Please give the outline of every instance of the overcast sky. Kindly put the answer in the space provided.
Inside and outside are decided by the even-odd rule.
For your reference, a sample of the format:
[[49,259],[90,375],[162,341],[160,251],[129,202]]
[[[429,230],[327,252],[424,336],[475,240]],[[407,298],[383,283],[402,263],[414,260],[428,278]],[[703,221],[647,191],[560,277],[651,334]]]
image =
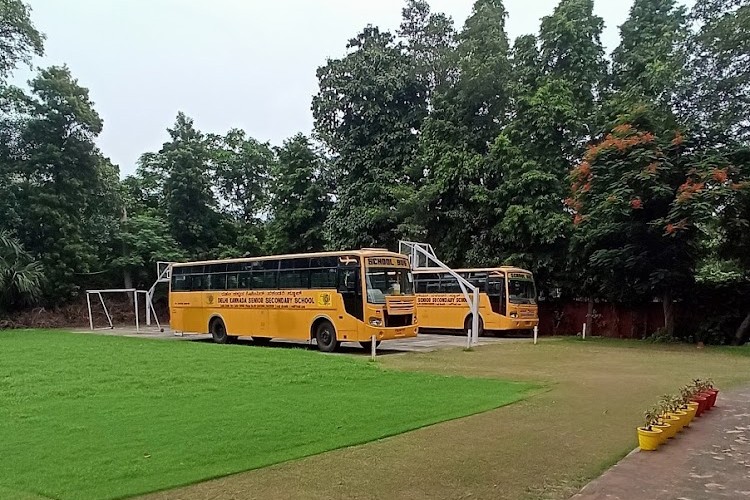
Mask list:
[[[240,127],[256,138],[276,145],[297,132],[309,133],[312,127],[311,96],[317,91],[316,68],[329,59],[344,55],[346,42],[368,23],[393,31],[399,26],[403,0],[195,0],[30,0],[34,24],[47,35],[46,56],[34,62],[41,66],[67,63],[82,85],[89,88],[96,109],[104,120],[104,130],[97,142],[104,153],[120,166],[122,176],[133,173],[138,157],[145,152],[158,150],[167,137],[166,128],[172,125],[179,109],[193,118],[201,131],[222,133],[233,127]],[[509,13],[507,28],[511,41],[519,35],[538,32],[540,18],[551,13],[558,0],[504,0]],[[602,41],[608,52],[618,44],[619,26],[626,18],[633,0],[596,0],[595,12],[606,21]],[[443,11],[451,16],[460,28],[471,10],[472,0],[431,0],[433,11]],[[28,79],[30,72],[18,71],[17,79]]]

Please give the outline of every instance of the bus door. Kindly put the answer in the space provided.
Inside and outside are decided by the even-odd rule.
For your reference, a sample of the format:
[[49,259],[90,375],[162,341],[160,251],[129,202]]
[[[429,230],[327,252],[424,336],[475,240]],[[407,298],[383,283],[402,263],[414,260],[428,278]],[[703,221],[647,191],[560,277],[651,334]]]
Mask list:
[[487,288],[487,293],[493,312],[506,316],[507,312],[506,290],[504,276],[501,274],[492,274],[488,277]]
[[360,278],[360,272],[359,267],[339,267],[338,274],[338,292],[342,295],[345,311],[350,315],[360,320],[364,320],[363,307],[363,303],[362,288]]

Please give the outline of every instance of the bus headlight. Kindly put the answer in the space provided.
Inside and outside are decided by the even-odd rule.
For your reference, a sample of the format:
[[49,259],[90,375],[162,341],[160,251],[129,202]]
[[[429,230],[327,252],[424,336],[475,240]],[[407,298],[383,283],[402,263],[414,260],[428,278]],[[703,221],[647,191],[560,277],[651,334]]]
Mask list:
[[517,313],[515,312],[511,312],[510,315],[511,318],[517,318]]
[[381,319],[380,318],[372,317],[370,318],[369,319],[369,324],[372,326],[378,327],[382,326],[383,323]]

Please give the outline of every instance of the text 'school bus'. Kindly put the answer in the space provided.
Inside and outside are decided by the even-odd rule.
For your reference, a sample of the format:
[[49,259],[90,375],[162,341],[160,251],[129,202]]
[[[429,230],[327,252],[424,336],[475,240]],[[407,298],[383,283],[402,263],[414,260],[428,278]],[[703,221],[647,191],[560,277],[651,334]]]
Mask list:
[[378,341],[416,336],[417,332],[412,274],[407,260],[403,255],[377,249],[363,249],[354,251],[301,254],[173,264],[170,288],[170,323],[174,331],[186,333],[211,333],[217,343],[228,343],[240,336],[251,336],[259,344],[273,338],[305,340],[316,339],[319,350],[327,352],[335,351],[343,340],[358,342],[368,349],[373,334]]
[[[479,289],[479,336],[486,331],[507,331],[529,330],[538,325],[538,310],[536,302],[536,292],[532,273],[526,270],[510,267],[476,269],[460,269],[455,271]],[[470,309],[456,279],[450,274],[427,269],[414,270],[415,286],[417,297],[417,314],[421,329],[462,329],[467,332],[471,325]]]

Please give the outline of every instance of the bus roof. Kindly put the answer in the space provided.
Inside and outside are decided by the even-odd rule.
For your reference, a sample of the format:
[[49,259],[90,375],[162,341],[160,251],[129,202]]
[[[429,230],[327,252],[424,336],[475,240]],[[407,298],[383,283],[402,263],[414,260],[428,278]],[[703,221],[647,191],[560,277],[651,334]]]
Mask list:
[[399,253],[389,251],[385,249],[364,248],[357,250],[308,253],[274,255],[255,257],[250,257],[197,261],[173,263],[175,267],[194,265],[203,265],[242,262],[298,258],[348,256],[370,257],[381,256],[396,257],[408,260],[408,257]]
[[[532,274],[531,271],[512,266],[499,266],[501,267],[483,268],[465,268],[451,269],[455,272],[511,272]],[[414,269],[414,273],[443,272],[444,272],[441,268],[437,268],[421,267],[423,268]]]

